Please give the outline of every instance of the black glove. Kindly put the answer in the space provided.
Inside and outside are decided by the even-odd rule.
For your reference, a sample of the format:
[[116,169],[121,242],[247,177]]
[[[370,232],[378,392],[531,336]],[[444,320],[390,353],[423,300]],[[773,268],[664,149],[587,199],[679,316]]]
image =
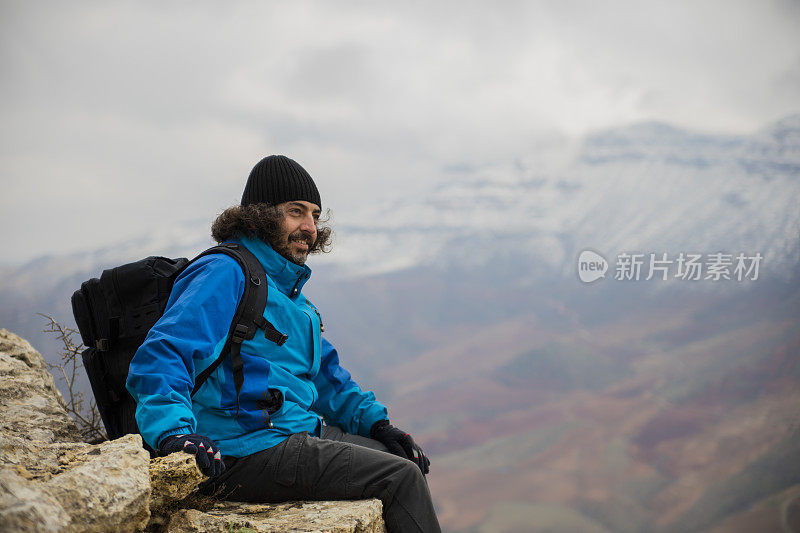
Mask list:
[[424,475],[429,472],[430,462],[421,449],[409,434],[391,425],[388,420],[382,420],[375,423],[372,427],[370,433],[371,437],[385,445],[390,453],[397,455],[410,460],[418,465]]
[[188,434],[186,435],[177,435],[165,437],[161,442],[159,446],[159,452],[161,456],[165,456],[175,452],[181,451],[195,455],[197,464],[202,473],[210,477],[215,477],[225,471],[225,465],[221,458],[221,454],[217,446],[208,438],[204,436],[195,434]]

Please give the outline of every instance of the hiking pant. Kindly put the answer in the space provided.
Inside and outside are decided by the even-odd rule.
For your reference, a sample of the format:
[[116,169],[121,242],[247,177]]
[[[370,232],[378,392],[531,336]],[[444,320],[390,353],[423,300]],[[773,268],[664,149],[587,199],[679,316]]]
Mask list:
[[305,432],[292,435],[278,445],[242,458],[225,457],[226,472],[202,485],[202,492],[216,495],[223,499],[246,502],[279,503],[294,500],[352,500],[378,498],[383,502],[384,520],[389,532],[441,532],[433,506],[427,482],[415,463],[387,452],[385,446],[376,440],[346,433],[337,427],[323,425],[320,439]]

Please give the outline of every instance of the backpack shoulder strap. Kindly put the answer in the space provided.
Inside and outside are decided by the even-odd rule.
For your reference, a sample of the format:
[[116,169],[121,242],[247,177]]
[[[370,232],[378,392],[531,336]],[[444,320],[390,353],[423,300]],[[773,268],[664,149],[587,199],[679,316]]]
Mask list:
[[233,243],[225,243],[213,247],[201,253],[192,262],[207,255],[218,253],[230,256],[238,262],[242,269],[245,277],[245,287],[231,323],[226,341],[217,359],[196,377],[194,387],[191,393],[193,396],[221,363],[230,353],[236,392],[237,417],[239,410],[239,397],[243,382],[243,363],[240,351],[242,342],[253,338],[259,328],[265,330],[265,337],[279,345],[283,344],[288,337],[277,330],[264,316],[267,299],[267,287],[266,274],[260,262],[246,247]]

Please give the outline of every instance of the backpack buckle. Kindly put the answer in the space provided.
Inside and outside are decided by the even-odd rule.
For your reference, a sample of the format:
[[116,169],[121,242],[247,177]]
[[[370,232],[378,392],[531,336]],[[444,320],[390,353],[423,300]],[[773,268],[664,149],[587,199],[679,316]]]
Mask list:
[[96,340],[95,344],[95,348],[99,351],[108,351],[109,349],[109,342],[107,338],[104,338]]
[[271,323],[267,323],[264,333],[264,337],[268,340],[274,343],[281,347],[288,339],[290,337],[286,334],[282,333],[274,327]]
[[242,324],[237,324],[232,335],[232,342],[239,344],[244,341],[249,331],[249,329],[246,325]]

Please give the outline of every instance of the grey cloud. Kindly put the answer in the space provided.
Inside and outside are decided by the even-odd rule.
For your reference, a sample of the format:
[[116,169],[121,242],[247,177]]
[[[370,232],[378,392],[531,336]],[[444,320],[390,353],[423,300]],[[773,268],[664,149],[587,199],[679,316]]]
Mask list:
[[[59,234],[38,221],[3,235],[0,245],[23,247],[30,254],[85,245],[137,232],[142,224],[165,224],[211,212],[235,201],[248,168],[264,153],[288,153],[316,172],[331,206],[351,206],[384,194],[413,193],[444,174],[441,169],[454,162],[475,167],[490,161],[511,161],[560,131],[577,136],[594,129],[651,118],[700,129],[746,131],[796,109],[800,47],[795,35],[800,18],[796,3],[727,2],[666,4],[567,2],[407,2],[392,7],[364,2],[231,3],[51,2],[3,2],[0,23],[0,104],[5,126],[0,134],[0,172],[4,193],[0,199],[0,223],[9,228],[15,220],[33,214],[37,220],[59,220]],[[37,197],[34,214],[24,202]]]
[[284,90],[302,98],[309,98],[315,101],[328,101],[334,104],[343,99],[350,101],[357,101],[369,96],[373,91],[370,90],[377,79],[377,73],[371,68],[368,50],[364,44],[345,42],[328,47],[324,47],[308,50],[299,50],[293,54],[293,71],[283,79],[276,80],[283,85]]

